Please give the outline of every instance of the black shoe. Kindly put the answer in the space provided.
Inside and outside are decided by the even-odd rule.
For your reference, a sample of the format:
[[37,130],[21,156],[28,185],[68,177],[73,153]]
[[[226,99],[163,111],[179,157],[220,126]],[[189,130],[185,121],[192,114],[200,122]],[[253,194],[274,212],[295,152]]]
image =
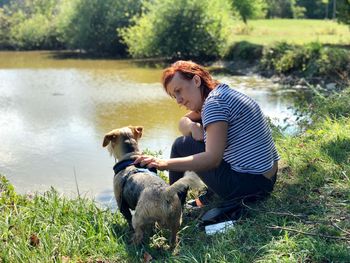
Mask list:
[[209,204],[212,200],[214,196],[214,192],[213,192],[208,189],[205,193],[201,195],[197,198],[195,199],[189,200],[186,205],[187,208],[200,208],[204,207]]
[[239,202],[233,202],[223,203],[219,206],[211,209],[205,212],[199,219],[199,226],[204,227],[204,226],[232,220],[237,220],[242,214],[242,210],[243,208],[241,202],[237,201]]

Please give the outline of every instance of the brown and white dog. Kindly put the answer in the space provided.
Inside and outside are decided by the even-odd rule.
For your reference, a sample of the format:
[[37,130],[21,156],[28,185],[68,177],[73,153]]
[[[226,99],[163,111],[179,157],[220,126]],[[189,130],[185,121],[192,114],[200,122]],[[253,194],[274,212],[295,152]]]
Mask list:
[[[188,173],[182,178],[170,186],[153,172],[133,165],[133,161],[141,153],[138,147],[138,141],[141,137],[143,132],[143,127],[139,126],[130,126],[116,129],[115,129],[106,134],[103,141],[103,147],[107,146],[110,153],[115,157],[118,162],[114,167],[115,174],[114,179],[114,192],[117,204],[121,212],[135,231],[133,238],[134,244],[140,244],[142,240],[145,229],[149,226],[154,226],[156,221],[160,226],[170,230],[171,234],[170,245],[175,246],[177,242],[177,233],[181,224],[182,218],[182,208],[180,200],[177,193],[186,191],[189,187],[194,188],[201,188],[203,184],[199,177],[193,173]],[[135,210],[134,216],[131,215],[130,209]]]

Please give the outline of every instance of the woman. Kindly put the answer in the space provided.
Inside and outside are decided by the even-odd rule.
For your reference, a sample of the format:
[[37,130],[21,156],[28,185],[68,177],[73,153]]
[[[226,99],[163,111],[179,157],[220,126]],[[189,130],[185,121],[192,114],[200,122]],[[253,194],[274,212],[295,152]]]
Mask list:
[[[149,168],[154,167],[160,170],[169,170],[170,184],[182,177],[185,171],[195,171],[210,190],[225,200],[271,192],[275,182],[279,157],[272,139],[271,132],[260,108],[255,101],[243,94],[213,79],[209,73],[202,66],[190,61],[178,61],[163,71],[162,83],[165,90],[179,104],[186,107],[190,112],[180,120],[179,128],[184,136],[177,138],[173,145],[170,159],[161,159],[144,155],[134,161]],[[198,206],[202,205],[200,199],[195,202]]]

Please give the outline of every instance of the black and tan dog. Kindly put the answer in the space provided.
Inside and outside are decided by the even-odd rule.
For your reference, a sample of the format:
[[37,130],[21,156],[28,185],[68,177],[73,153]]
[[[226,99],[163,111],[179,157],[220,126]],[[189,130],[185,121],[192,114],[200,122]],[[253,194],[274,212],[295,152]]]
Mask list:
[[[186,191],[187,187],[198,188],[204,186],[199,177],[193,173],[189,173],[175,183],[170,186],[153,172],[149,170],[133,165],[133,161],[137,156],[141,154],[138,147],[138,141],[141,137],[143,132],[143,127],[139,126],[129,126],[113,130],[105,135],[103,142],[103,147],[107,146],[110,153],[115,157],[118,162],[114,167],[115,174],[114,179],[114,192],[117,204],[121,212],[135,231],[133,238],[133,242],[137,244],[141,243],[145,229],[156,222],[161,226],[171,231],[171,238],[170,242],[173,247],[177,241],[177,235],[182,219],[182,207],[177,193]],[[130,209],[135,210],[134,216],[131,215]]]

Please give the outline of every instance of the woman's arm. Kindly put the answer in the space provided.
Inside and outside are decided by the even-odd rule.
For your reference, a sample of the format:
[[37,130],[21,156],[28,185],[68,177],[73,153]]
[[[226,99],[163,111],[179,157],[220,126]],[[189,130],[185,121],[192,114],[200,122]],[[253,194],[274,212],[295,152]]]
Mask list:
[[198,122],[202,119],[200,113],[191,111],[181,118],[179,122],[179,129],[181,133],[185,136],[192,136],[195,140],[202,141],[204,138],[204,131],[202,125]]
[[183,171],[201,171],[208,170],[212,169],[216,167],[221,163],[224,151],[226,147],[227,139],[227,131],[228,127],[226,122],[221,121],[219,122],[215,122],[207,126],[206,135],[207,133],[206,143],[206,147],[205,152],[185,157],[175,158],[165,160],[159,159],[149,156],[141,156],[135,160],[135,163],[139,163],[143,166],[150,168],[154,167],[160,170]]

